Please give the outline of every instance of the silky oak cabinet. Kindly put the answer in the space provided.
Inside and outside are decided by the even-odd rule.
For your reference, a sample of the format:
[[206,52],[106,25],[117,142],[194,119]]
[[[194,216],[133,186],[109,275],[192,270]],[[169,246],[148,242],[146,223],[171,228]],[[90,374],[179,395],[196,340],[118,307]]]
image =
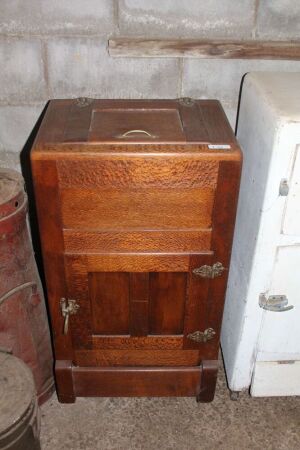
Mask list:
[[197,101],[189,98],[174,100],[100,100],[81,98],[50,101],[31,152],[32,169],[55,351],[55,370],[58,395],[60,402],[74,402],[77,396],[195,396],[198,401],[211,401],[214,395],[218,363],[219,338],[236,211],[241,165],[241,152],[219,102],[214,100]]

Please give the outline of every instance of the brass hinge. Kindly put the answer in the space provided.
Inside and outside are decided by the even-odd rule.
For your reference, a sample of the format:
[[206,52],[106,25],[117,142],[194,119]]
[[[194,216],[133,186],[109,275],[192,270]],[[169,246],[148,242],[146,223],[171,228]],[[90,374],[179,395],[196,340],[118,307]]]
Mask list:
[[225,269],[222,264],[223,263],[217,262],[211,266],[207,265],[204,265],[198,268],[193,269],[193,274],[205,278],[213,278],[221,276],[223,272]]
[[213,339],[216,333],[213,328],[207,328],[204,332],[198,331],[196,331],[187,335],[187,338],[198,343],[204,343],[208,341],[209,340]]
[[69,316],[72,315],[76,314],[80,306],[76,303],[76,300],[71,300],[63,298],[61,298],[60,303],[60,305],[63,318],[64,316],[64,321],[63,334],[67,334],[68,333],[69,321]]
[[189,107],[194,105],[195,103],[195,102],[192,98],[188,97],[183,97],[178,99],[179,103],[184,106],[189,106]]
[[79,97],[75,99],[76,105],[81,108],[83,108],[89,106],[94,100],[94,99],[86,97]]

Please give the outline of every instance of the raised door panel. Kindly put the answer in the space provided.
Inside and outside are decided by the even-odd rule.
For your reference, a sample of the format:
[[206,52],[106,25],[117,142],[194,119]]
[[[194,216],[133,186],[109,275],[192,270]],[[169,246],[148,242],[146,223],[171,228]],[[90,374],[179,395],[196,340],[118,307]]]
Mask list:
[[138,191],[134,189],[112,190],[74,189],[61,190],[62,218],[64,228],[83,230],[150,230],[209,229],[211,225],[211,219],[214,196],[213,189],[187,188],[178,190],[172,189],[146,189]]
[[150,298],[149,315],[149,320],[150,324],[149,329],[149,334],[156,335],[183,335],[184,315],[186,301],[188,280],[188,273],[182,272],[157,272],[155,273],[150,273],[149,298]]
[[123,335],[129,333],[129,273],[123,272],[94,272],[88,274],[88,279],[90,299],[92,310],[92,328],[93,334],[111,335]]
[[186,137],[182,125],[179,112],[174,104],[174,108],[162,109],[153,109],[137,108],[133,109],[125,108],[112,109],[104,108],[95,108],[92,113],[89,131],[88,140],[92,142],[103,141],[118,141],[125,142],[146,140],[150,142],[163,141],[179,141],[186,142]]
[[[63,227],[69,234],[73,232],[106,233],[113,232],[129,234],[133,232],[153,233],[150,237],[151,241],[155,246],[155,238],[160,236],[152,232],[167,231],[180,233],[188,231],[201,237],[199,241],[203,246],[203,239],[209,238],[212,220],[212,212],[219,167],[218,161],[207,161],[203,157],[195,158],[183,156],[176,157],[164,156],[128,156],[120,158],[104,156],[97,159],[89,158],[82,160],[61,160],[57,162],[61,203],[61,212]],[[87,236],[88,245],[98,245],[93,236],[93,241],[89,240],[92,235]]]
[[209,328],[208,319],[208,297],[210,281],[195,275],[192,271],[197,265],[210,264],[212,260],[212,253],[198,255],[166,254],[70,255],[65,255],[69,298],[75,298],[80,307],[77,314],[70,317],[70,324],[76,364],[81,365],[194,365],[199,363],[201,357],[210,356],[211,350],[209,343],[199,343],[188,339],[189,334]]

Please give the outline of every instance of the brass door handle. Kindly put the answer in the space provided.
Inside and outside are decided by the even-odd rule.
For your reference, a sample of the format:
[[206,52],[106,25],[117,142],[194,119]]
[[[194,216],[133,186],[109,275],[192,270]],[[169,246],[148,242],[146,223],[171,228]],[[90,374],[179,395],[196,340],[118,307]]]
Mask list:
[[65,336],[68,332],[69,326],[69,316],[72,315],[76,314],[79,308],[79,306],[76,302],[75,300],[71,300],[63,298],[61,298],[60,302],[61,312],[64,319],[63,333]]
[[153,136],[148,132],[144,130],[136,129],[133,130],[130,130],[124,133],[121,137],[126,137],[132,134],[144,134],[148,136],[149,137],[155,137]]

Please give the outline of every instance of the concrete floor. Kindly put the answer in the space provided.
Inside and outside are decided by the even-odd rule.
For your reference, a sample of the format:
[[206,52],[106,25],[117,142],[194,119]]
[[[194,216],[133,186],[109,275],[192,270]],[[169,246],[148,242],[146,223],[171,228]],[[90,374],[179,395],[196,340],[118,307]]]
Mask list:
[[81,450],[158,450],[217,450],[241,450],[245,449],[258,450],[300,450],[300,397],[278,398],[251,398],[244,392],[237,401],[230,401],[223,370],[221,366],[215,400],[211,404],[197,404],[194,398],[80,398],[72,405],[60,405],[54,395],[42,408],[42,429],[41,436],[42,450],[60,450],[64,449]]

